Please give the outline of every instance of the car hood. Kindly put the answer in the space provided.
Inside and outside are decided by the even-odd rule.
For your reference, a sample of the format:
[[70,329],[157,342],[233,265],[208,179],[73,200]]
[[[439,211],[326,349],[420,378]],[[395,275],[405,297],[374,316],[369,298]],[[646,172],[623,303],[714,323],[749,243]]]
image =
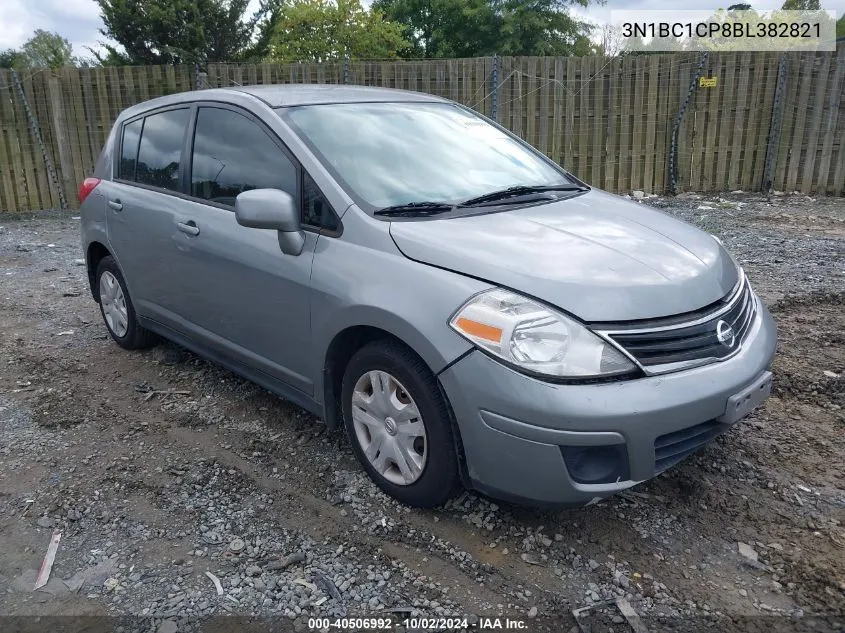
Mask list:
[[720,299],[733,288],[740,276],[736,265],[724,248],[709,234],[661,212],[595,189],[585,194],[551,203],[478,215],[422,221],[392,222],[389,233],[402,253],[413,260],[465,274],[530,295],[568,311],[586,321],[619,321],[656,318],[696,310]]

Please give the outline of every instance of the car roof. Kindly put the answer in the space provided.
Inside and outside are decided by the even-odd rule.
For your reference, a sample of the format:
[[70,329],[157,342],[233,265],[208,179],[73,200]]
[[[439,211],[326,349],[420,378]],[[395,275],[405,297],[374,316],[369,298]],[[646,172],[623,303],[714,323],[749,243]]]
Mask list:
[[429,94],[388,88],[331,84],[283,84],[281,85],[259,85],[232,87],[225,89],[244,92],[261,99],[272,107],[279,107],[334,103],[388,102],[436,102],[445,100]]
[[189,91],[158,97],[130,106],[122,112],[116,124],[154,109],[198,101],[209,100],[225,103],[232,102],[235,95],[244,95],[261,100],[270,107],[287,107],[299,105],[308,105],[342,103],[411,102],[449,102],[433,95],[409,91],[376,87],[324,84],[283,84],[281,85],[264,85],[242,86]]

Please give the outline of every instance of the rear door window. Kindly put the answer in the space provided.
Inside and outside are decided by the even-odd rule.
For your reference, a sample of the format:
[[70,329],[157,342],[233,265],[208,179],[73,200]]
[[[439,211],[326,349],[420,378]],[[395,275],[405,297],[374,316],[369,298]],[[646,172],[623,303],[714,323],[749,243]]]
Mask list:
[[175,191],[180,191],[180,183],[179,179],[182,147],[190,113],[190,109],[184,108],[161,112],[147,116],[144,120],[135,172],[135,179],[138,183]]
[[247,117],[231,110],[211,107],[199,107],[194,138],[191,174],[191,195],[204,200],[234,206],[236,196],[242,192],[260,188],[274,188],[287,192],[297,200],[297,168],[272,138],[259,124]]

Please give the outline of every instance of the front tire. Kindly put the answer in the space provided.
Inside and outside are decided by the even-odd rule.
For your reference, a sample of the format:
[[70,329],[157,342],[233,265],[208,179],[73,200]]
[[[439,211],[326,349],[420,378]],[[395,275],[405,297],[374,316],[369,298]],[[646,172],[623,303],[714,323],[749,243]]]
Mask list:
[[354,453],[370,477],[387,494],[408,505],[416,507],[434,507],[442,504],[452,496],[458,484],[458,465],[448,407],[438,388],[437,380],[422,360],[407,348],[393,341],[376,341],[366,345],[354,354],[345,371],[342,383],[342,398],[344,422]]
[[124,349],[131,350],[149,347],[155,343],[156,338],[154,334],[144,328],[138,323],[136,313],[122,274],[115,260],[110,256],[106,256],[99,262],[96,273],[97,296],[103,320],[113,340]]

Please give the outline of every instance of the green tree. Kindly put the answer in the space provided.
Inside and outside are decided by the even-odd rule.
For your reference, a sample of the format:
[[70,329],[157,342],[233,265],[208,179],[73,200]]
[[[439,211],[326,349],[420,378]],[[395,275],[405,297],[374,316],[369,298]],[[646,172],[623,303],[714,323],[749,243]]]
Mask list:
[[21,52],[14,49],[10,48],[0,52],[0,68],[14,68],[21,65]]
[[263,60],[269,52],[271,41],[275,33],[275,29],[282,10],[285,4],[285,0],[261,0],[260,6],[253,18],[254,31],[251,43],[241,51],[237,58],[240,61],[249,61],[258,62]]
[[[168,64],[237,61],[245,56],[262,57],[267,51],[258,49],[266,22],[279,7],[282,0],[265,0],[255,14],[246,16],[249,0],[97,0],[105,27],[99,32],[118,44],[100,43],[107,53],[95,55],[100,62],[107,65],[122,64]],[[259,42],[253,42],[253,34],[259,33]],[[265,47],[269,38],[263,40]]]
[[294,62],[322,62],[339,60],[347,56],[352,59],[394,58],[410,45],[403,37],[401,25],[385,20],[379,10],[368,11],[363,8],[359,0],[292,0],[283,6],[276,21],[273,35],[270,41],[270,58],[277,61]]
[[642,55],[663,54],[681,52],[686,51],[685,42],[674,37],[660,38],[651,38],[648,42],[641,38],[636,40],[634,39],[626,43],[621,54],[632,55]]
[[38,28],[28,41],[24,43],[15,63],[20,67],[42,68],[47,67],[56,68],[75,65],[77,61],[73,54],[72,44],[67,40],[57,33],[52,33]]
[[591,26],[574,18],[567,12],[567,8],[574,5],[586,6],[589,0],[375,0],[373,6],[383,11],[388,19],[405,25],[405,35],[412,45],[408,55],[423,57],[471,57],[498,53],[508,55],[563,55],[595,52],[595,48],[587,41]]
[[206,61],[235,61],[250,46],[256,23],[256,18],[243,19],[250,0],[198,0],[200,11],[204,14],[203,23],[206,46]]
[[565,0],[500,0],[495,3],[498,26],[498,52],[507,55],[572,55],[577,53],[579,43],[583,51],[583,39],[592,29],[591,25],[578,20],[568,13],[566,9],[573,4],[587,6],[587,0],[572,2]]
[[[761,22],[765,23],[771,21],[752,9],[718,9],[707,21],[724,25],[744,24],[748,26]],[[687,48],[699,48],[714,51],[721,51],[740,50],[748,43],[732,38],[726,38],[719,34],[712,37],[699,38],[695,37],[685,42]]]
[[836,34],[837,38],[841,37],[845,37],[845,15],[840,17],[836,24]]
[[[719,9],[709,18],[708,22],[721,23],[727,25],[745,24],[747,28],[753,32],[760,23],[773,27],[794,22],[794,18],[788,17],[782,11],[791,10],[815,11],[816,15],[808,19],[813,21],[818,20],[823,33],[828,34],[832,33],[834,26],[833,19],[824,12],[817,9],[807,8],[814,3],[818,6],[818,0],[787,0],[785,4],[795,1],[799,3],[803,3],[804,7],[771,11],[760,14],[753,10],[743,11],[726,11]],[[714,37],[694,38],[685,41],[685,48],[690,49],[703,49],[715,51],[748,50],[748,44],[763,44],[764,40],[758,38],[751,40],[741,40],[718,34]],[[785,37],[771,38],[765,43],[769,47],[774,47],[780,50],[797,50],[808,44],[803,39],[794,37]]]
[[417,58],[448,57],[470,57],[495,51],[496,19],[494,8],[488,0],[376,0],[373,4],[374,8],[383,12],[388,19],[403,25],[405,38],[412,44],[406,51],[406,56]]
[[601,55],[606,56],[613,56],[606,53],[601,43],[597,43],[585,35],[578,35],[573,43],[571,55],[580,57],[585,56]]
[[798,10],[817,11],[821,9],[819,0],[785,0],[781,8],[784,10]]

